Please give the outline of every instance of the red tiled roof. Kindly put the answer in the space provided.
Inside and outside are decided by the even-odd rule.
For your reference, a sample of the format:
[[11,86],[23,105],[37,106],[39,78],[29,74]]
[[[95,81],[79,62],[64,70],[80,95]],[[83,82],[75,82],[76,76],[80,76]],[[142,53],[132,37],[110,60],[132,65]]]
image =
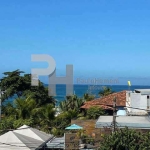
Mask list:
[[86,104],[81,107],[81,108],[85,109],[89,109],[90,107],[95,106],[99,107],[106,110],[113,110],[113,107],[108,106],[104,105],[91,105],[93,106],[90,105]]
[[116,96],[116,105],[119,106],[126,106],[126,91],[122,91],[120,92],[114,93],[104,97],[96,99],[91,101],[85,102],[85,104],[80,108],[86,108],[84,109],[88,108],[87,109],[91,107],[91,106],[100,105],[98,106],[103,105],[103,107],[106,106],[113,106],[113,101]]

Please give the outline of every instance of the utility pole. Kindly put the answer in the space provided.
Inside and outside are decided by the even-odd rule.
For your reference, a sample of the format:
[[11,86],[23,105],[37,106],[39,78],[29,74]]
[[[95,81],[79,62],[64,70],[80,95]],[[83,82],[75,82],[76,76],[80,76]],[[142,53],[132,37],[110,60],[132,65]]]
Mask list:
[[113,104],[113,119],[112,128],[112,132],[115,132],[116,130],[116,97],[114,97]]

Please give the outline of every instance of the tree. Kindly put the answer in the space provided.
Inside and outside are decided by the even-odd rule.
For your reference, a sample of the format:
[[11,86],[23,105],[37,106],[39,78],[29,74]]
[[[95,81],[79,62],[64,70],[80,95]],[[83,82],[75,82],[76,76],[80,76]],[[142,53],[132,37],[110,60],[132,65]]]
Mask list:
[[53,126],[53,122],[55,118],[55,110],[53,105],[49,104],[48,104],[44,106],[43,106],[38,109],[35,110],[34,114],[37,119],[38,124],[36,125],[39,125],[43,131],[48,132],[46,133],[50,133]]
[[4,116],[13,116],[11,115],[15,116],[16,115],[16,111],[12,103],[7,103],[6,105],[2,105],[2,112]]
[[87,110],[87,118],[90,119],[97,119],[100,115],[104,115],[104,110],[99,107],[95,106],[90,108]]
[[74,110],[71,110],[63,112],[57,116],[53,122],[52,134],[56,136],[63,136],[63,135],[65,132],[65,128],[71,124],[71,119],[75,118],[76,116],[77,118],[77,112]]
[[[13,121],[12,125],[15,129],[16,128],[20,126],[25,124],[29,125],[33,125],[34,124],[33,113],[34,110],[38,108],[37,107],[35,100],[30,98],[29,96],[28,98],[24,99],[26,98],[18,98],[15,100],[14,101],[14,105],[13,105],[9,103],[4,106],[3,107],[2,111],[4,116],[4,120],[8,120],[12,119]],[[2,120],[3,122],[3,119]]]
[[0,80],[0,87],[2,91],[4,91],[3,95],[2,96],[2,101],[4,101],[6,99],[13,97],[15,94],[17,97],[21,97],[23,93],[23,91],[24,91],[30,87],[30,83],[26,82],[26,80],[24,80],[23,76],[20,75],[24,73],[25,72],[18,70],[16,70],[12,72],[6,72],[2,73],[6,76],[4,77]]
[[[139,132],[137,132],[134,130],[130,130],[126,127],[127,128],[121,129],[109,135],[105,135],[103,138],[102,142],[100,144],[100,150],[145,150],[143,149],[148,150],[143,147],[144,143],[143,145],[143,140],[145,139],[143,134]],[[149,145],[146,147],[150,146],[150,143]],[[149,143],[148,141],[147,145]]]
[[85,93],[83,97],[85,101],[90,101],[94,99],[96,97],[93,95],[91,95],[87,93]]
[[30,97],[34,99],[39,106],[42,105],[44,105],[48,103],[52,103],[55,104],[55,99],[51,96],[48,95],[48,89],[49,88],[45,87],[43,83],[39,81],[39,86],[31,86],[31,74],[24,74],[24,72],[19,70],[17,70],[10,72],[6,72],[4,73],[5,77],[3,77],[0,81],[0,87],[3,92],[4,90],[4,94],[2,94],[2,101],[6,101],[4,100],[15,97],[15,98],[19,97],[18,98],[24,97],[26,98],[30,96]]
[[15,105],[16,114],[16,118],[27,119],[31,117],[32,113],[33,110],[37,108],[36,103],[36,101],[35,100],[30,98],[29,96],[28,98],[24,99],[18,98],[14,101]]
[[25,91],[24,90],[23,96],[27,97],[29,96],[35,100],[38,106],[43,106],[43,105],[51,103],[51,104],[55,105],[56,101],[53,96],[49,96],[48,93],[48,88],[44,86],[42,82],[40,82],[38,87],[31,86],[30,88]]
[[108,87],[104,86],[103,88],[99,93],[100,96],[103,97],[108,95],[114,93],[110,87]]
[[149,150],[150,148],[150,139],[149,141],[150,137],[150,132],[148,132],[142,135],[142,141],[140,145],[140,149],[143,150]]
[[12,72],[6,72],[4,73],[5,77],[3,77],[0,81],[0,89],[5,92],[4,93],[2,98],[3,102],[7,99],[11,98],[15,98],[14,99],[12,103],[3,103],[2,108],[2,112],[4,117],[1,122],[0,125],[0,129],[4,130],[7,128],[13,129],[25,124],[33,127],[37,127],[47,132],[51,132],[51,131],[55,117],[55,111],[54,107],[55,101],[53,97],[48,95],[48,89],[43,83],[39,81],[39,87],[31,86],[31,75],[29,74],[24,74],[24,72],[19,70],[16,70]]
[[[3,109],[3,113],[5,114],[4,119],[3,118],[1,124],[1,128],[5,129],[3,125],[5,123],[8,128],[9,126],[12,128],[17,128],[25,124],[33,127],[37,127],[49,133],[50,133],[51,129],[53,125],[53,121],[55,118],[55,110],[53,105],[51,104],[46,104],[48,105],[38,107],[38,105],[36,105],[36,101],[33,99],[31,99],[30,97],[26,99],[18,98],[14,101],[14,106],[10,104],[7,104]],[[8,122],[12,121],[11,122],[11,123]]]
[[81,98],[79,98],[75,95],[70,95],[72,96],[66,96],[66,100],[65,100],[59,103],[61,104],[59,105],[62,111],[77,110],[75,111],[79,112],[80,108],[83,104],[85,100]]

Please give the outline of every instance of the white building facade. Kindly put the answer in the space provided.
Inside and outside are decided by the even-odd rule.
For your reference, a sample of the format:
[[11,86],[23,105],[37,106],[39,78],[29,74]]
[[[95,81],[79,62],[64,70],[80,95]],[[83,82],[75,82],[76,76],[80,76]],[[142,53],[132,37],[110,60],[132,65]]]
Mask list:
[[127,115],[147,115],[150,108],[150,89],[136,89],[136,90],[132,92],[133,91],[127,91],[126,96],[126,107]]

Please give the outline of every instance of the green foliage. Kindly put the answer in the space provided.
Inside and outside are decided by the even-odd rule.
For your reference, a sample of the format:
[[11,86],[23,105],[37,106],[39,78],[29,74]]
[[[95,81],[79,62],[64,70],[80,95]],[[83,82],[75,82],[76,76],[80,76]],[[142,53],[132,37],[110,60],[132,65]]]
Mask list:
[[5,118],[1,120],[0,125],[0,130],[14,129],[13,122],[14,122],[14,118],[12,117],[7,117],[9,118]]
[[29,97],[29,96],[35,100],[38,106],[44,105],[50,103],[54,105],[56,101],[55,101],[54,97],[48,95],[48,88],[43,85],[44,84],[40,82],[39,85],[40,86],[31,86],[29,90],[28,88],[25,92],[24,90],[23,96],[28,97]]
[[19,96],[18,97],[22,96],[23,92],[30,87],[30,83],[32,82],[28,83],[27,80],[24,79],[27,79],[20,75],[25,72],[18,70],[16,70],[12,72],[6,72],[4,73],[5,77],[3,77],[0,81],[0,87],[3,92],[4,90],[4,94],[2,96],[2,101],[4,101],[4,100],[14,96],[15,95]]
[[2,105],[2,112],[4,116],[7,116],[16,115],[16,111],[13,105],[14,104],[8,103],[6,104],[8,105]]
[[[71,119],[79,118],[84,119],[86,118],[85,113],[86,112],[81,112],[80,108],[84,103],[85,102],[94,99],[93,95],[86,94],[81,98],[80,98],[75,95],[71,95],[66,97],[66,100],[62,101],[59,106],[60,107],[62,112],[57,116],[55,116],[56,110],[54,107],[55,102],[56,102],[54,98],[53,97],[48,95],[48,88],[44,86],[44,84],[43,83],[39,81],[39,86],[31,86],[31,76],[30,74],[26,74],[22,71],[18,70],[17,70],[10,72],[6,72],[5,71],[4,76],[0,81],[0,89],[4,92],[2,96],[2,101],[5,102],[5,100],[10,98],[14,98],[13,102],[15,102],[13,104],[9,103],[5,103],[5,105],[2,105],[2,115],[3,117],[0,123],[0,127],[1,133],[3,133],[9,130],[15,129],[25,124],[42,130],[48,133],[52,133],[56,136],[63,136],[64,132],[65,132],[65,128],[71,124]],[[96,109],[97,110],[94,109],[91,114],[93,115],[88,115],[89,118],[97,118],[98,115],[102,114],[102,110]]]
[[54,136],[61,137],[63,136],[65,131],[61,129],[54,127],[53,128],[51,132]]
[[95,141],[94,138],[93,138],[85,133],[85,130],[80,130],[77,132],[77,136],[82,140],[82,143],[86,144],[90,144],[94,145]]
[[95,96],[93,95],[91,95],[87,93],[85,93],[83,97],[85,101],[89,101],[94,100]]
[[25,124],[33,127],[37,127],[42,130],[49,133],[53,133],[58,136],[63,135],[65,127],[69,125],[70,125],[71,120],[72,118],[76,118],[78,116],[80,107],[83,103],[83,99],[79,99],[76,95],[71,96],[67,96],[65,102],[61,103],[61,107],[63,111],[59,116],[55,117],[55,110],[54,106],[55,102],[54,98],[50,96],[48,96],[48,88],[45,87],[42,82],[39,81],[39,86],[37,87],[31,86],[31,75],[29,74],[24,74],[24,72],[19,70],[16,70],[12,72],[5,72],[4,75],[5,75],[0,81],[0,88],[4,91],[2,99],[4,103],[4,101],[9,98],[17,97],[18,98],[14,98],[14,104],[12,104],[8,103],[2,106],[2,110],[3,116],[2,120],[0,123],[0,129],[4,131],[4,130],[9,129],[14,129],[20,127],[20,126]]
[[53,122],[55,118],[55,110],[53,106],[54,105],[48,104],[47,105],[40,108],[35,111],[35,115],[34,118],[37,117],[37,121],[39,126],[40,126],[42,130],[48,133],[50,133],[53,125]]
[[59,106],[60,106],[61,110],[64,111],[74,110],[79,111],[81,106],[82,106],[85,101],[84,99],[80,98],[79,98],[75,95],[70,95],[72,96],[68,96],[67,95],[66,100],[62,101]]
[[[33,127],[37,127],[44,131],[48,133],[50,133],[53,122],[55,118],[55,111],[53,105],[49,104],[48,104],[45,106],[40,107],[36,107],[35,102],[34,100],[26,99],[27,100],[21,99],[17,99],[15,102],[16,106],[14,108],[10,108],[13,109],[14,113],[7,113],[7,116],[4,115],[4,117],[0,123],[0,128],[1,130],[10,129],[14,129],[19,127],[25,124],[30,126]],[[6,114],[6,113],[7,112],[3,113]],[[7,110],[6,108],[5,110]],[[7,106],[6,107],[7,109]]]
[[33,118],[25,119],[19,118],[21,119],[15,120],[14,119],[13,125],[14,129],[19,128],[19,127],[24,125],[33,126],[34,122]]
[[25,119],[30,117],[32,113],[32,112],[34,109],[35,107],[36,109],[36,101],[32,99],[29,98],[25,99],[18,98],[13,102],[15,103],[16,117],[16,118],[20,118]]
[[[12,72],[5,72],[4,75],[5,75],[0,81],[0,89],[5,92],[2,97],[3,103],[6,99],[18,96],[14,100],[14,104],[7,103],[6,105],[2,105],[2,113],[3,118],[1,119],[0,126],[0,135],[10,130],[15,129],[25,124],[42,130],[48,133],[54,134],[56,136],[63,136],[64,132],[65,132],[65,128],[71,124],[71,119],[77,118],[84,119],[86,118],[91,119],[97,119],[100,115],[104,115],[104,110],[98,107],[92,107],[87,110],[87,114],[81,112],[80,107],[87,101],[94,99],[94,96],[88,94],[84,94],[83,98],[79,98],[75,95],[67,96],[65,101],[60,103],[60,107],[62,111],[58,116],[55,116],[56,110],[54,107],[55,102],[54,98],[48,95],[48,88],[45,87],[42,82],[39,81],[39,87],[31,87],[31,74],[24,74],[24,71],[16,70]],[[150,150],[150,133],[143,134],[139,132],[125,128],[126,129],[121,129],[109,135],[103,137],[103,139],[100,145],[100,150]],[[85,134],[84,131],[80,131],[78,134],[84,143],[90,144],[94,143],[94,139],[93,139]],[[111,94],[112,90],[108,87],[104,87],[103,91],[100,91],[100,96],[105,96]]]
[[149,150],[150,148],[150,144],[149,140],[150,136],[150,133],[143,134],[143,133],[135,131],[136,130],[130,130],[127,128],[123,129],[121,129],[109,135],[104,136],[103,139],[103,140],[100,144],[100,150]]
[[24,74],[24,72],[19,70],[14,70],[16,71],[9,72],[5,72],[4,75],[5,75],[0,81],[0,87],[3,92],[4,90],[4,93],[2,95],[2,101],[4,101],[9,98],[13,98],[15,96],[19,97],[17,98],[24,97],[26,98],[29,97],[29,96],[34,99],[39,106],[44,105],[48,103],[53,103],[54,105],[55,101],[54,98],[50,96],[48,96],[48,88],[45,87],[42,82],[39,81],[39,86],[31,86],[31,75],[29,74]]
[[90,119],[97,119],[100,115],[104,115],[104,110],[99,107],[94,106],[94,107],[89,108],[87,111],[87,118]]
[[104,86],[103,88],[99,93],[100,96],[103,97],[113,93],[112,89],[110,87]]

